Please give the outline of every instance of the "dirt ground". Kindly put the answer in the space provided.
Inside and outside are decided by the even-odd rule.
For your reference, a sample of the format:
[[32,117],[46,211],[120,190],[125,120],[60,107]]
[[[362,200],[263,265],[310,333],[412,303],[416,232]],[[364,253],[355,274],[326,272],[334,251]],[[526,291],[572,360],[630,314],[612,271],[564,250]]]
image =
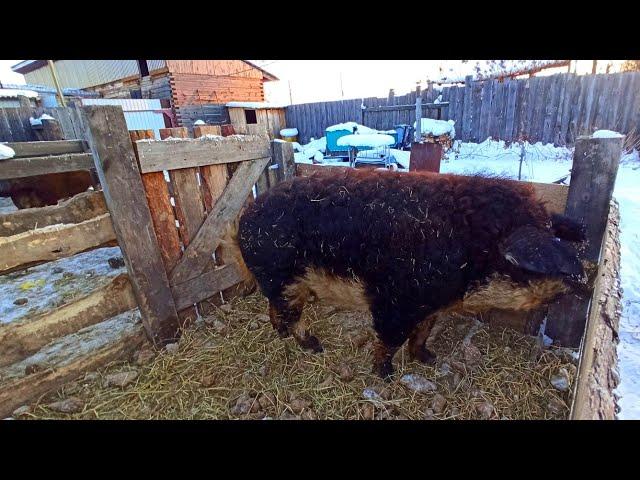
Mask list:
[[404,347],[393,360],[396,371],[390,383],[371,374],[373,332],[370,328],[370,317],[365,314],[335,311],[328,307],[308,306],[305,310],[313,330],[323,344],[325,353],[315,354],[303,351],[292,338],[279,340],[268,320],[266,299],[257,293],[225,305],[187,331],[179,342],[156,354],[149,347],[137,352],[131,361],[113,364],[65,387],[14,414],[15,418],[36,419],[64,418],[81,419],[565,419],[568,415],[576,369],[573,358],[566,350],[543,348],[537,340],[508,329],[490,328],[471,319],[458,317],[444,318],[439,321],[429,342],[438,359],[435,367],[409,361]]

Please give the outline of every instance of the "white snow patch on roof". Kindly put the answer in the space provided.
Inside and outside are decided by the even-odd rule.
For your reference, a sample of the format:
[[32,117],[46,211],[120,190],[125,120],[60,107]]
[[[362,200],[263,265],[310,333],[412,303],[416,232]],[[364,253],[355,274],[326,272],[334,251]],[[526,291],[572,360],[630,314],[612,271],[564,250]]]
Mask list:
[[598,130],[593,133],[592,138],[618,138],[623,137],[623,135],[617,132],[609,130]]
[[20,96],[24,96],[30,98],[36,98],[40,95],[36,92],[31,90],[19,89],[10,89],[0,88],[0,98],[16,98]]
[[193,125],[196,126],[206,125],[204,124],[206,123],[202,120],[196,120]]
[[379,147],[393,145],[395,142],[395,138],[389,135],[383,134],[362,134],[358,135],[350,134],[342,137],[338,139],[337,144],[340,146],[365,147]]
[[11,148],[6,145],[0,143],[0,160],[2,160],[9,159],[15,156],[15,151]]
[[287,128],[280,130],[280,135],[284,137],[290,137],[297,136],[299,132],[297,128]]
[[286,105],[263,102],[229,102],[224,106],[234,108],[262,109],[277,109],[286,108]]

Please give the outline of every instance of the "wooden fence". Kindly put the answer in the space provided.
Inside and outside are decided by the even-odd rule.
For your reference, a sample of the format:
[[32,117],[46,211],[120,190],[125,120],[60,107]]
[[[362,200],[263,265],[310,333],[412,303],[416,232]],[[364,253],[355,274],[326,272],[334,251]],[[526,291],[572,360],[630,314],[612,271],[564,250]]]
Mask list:
[[[82,140],[12,144],[18,155],[0,164],[0,178],[12,178],[96,168],[102,190],[88,191],[56,205],[19,210],[0,216],[0,275],[34,266],[100,247],[119,245],[127,268],[127,274],[120,274],[89,293],[65,299],[61,306],[0,325],[0,419],[33,399],[111,361],[128,356],[148,338],[159,346],[173,341],[198,313],[207,314],[211,303],[218,305],[243,291],[239,271],[225,249],[219,247],[222,234],[246,204],[253,201],[253,186],[261,192],[294,173],[292,146],[260,136],[232,136],[225,138],[187,139],[187,128],[162,129],[160,138],[183,137],[179,140],[155,140],[152,131],[127,131],[121,107],[94,106],[78,109],[91,151]],[[193,128],[195,136],[231,134],[231,129],[205,125]]]
[[[441,119],[455,121],[456,138],[472,142],[482,142],[488,137],[509,141],[525,138],[532,142],[553,143],[557,145],[573,145],[577,136],[590,134],[597,129],[609,129],[627,134],[633,140],[640,121],[640,72],[578,76],[568,73],[517,80],[473,82],[469,79],[465,85],[425,90],[422,94],[422,104],[431,104],[440,96],[445,105],[441,110]],[[416,92],[407,95],[291,105],[286,110],[287,125],[299,129],[299,142],[307,143],[311,137],[323,137],[328,126],[348,121],[355,121],[377,129],[388,129],[398,124],[414,124],[416,109],[402,108],[390,110],[372,111],[372,107],[408,106],[415,105]],[[423,118],[437,118],[437,110],[424,106]]]
[[[40,140],[36,134],[30,123],[29,118],[34,116],[36,110],[24,101],[20,108],[0,108],[0,142],[32,142]],[[78,108],[74,104],[66,107],[43,108],[41,112],[51,116],[58,121],[61,131],[63,139],[67,140],[83,138],[82,124],[80,118]]]

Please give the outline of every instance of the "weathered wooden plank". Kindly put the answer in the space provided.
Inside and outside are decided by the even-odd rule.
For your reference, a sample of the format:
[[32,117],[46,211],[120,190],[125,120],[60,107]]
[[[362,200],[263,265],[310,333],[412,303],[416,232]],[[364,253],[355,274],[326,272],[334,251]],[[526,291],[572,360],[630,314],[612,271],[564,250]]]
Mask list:
[[558,110],[558,100],[560,92],[560,83],[561,75],[555,75],[549,78],[551,78],[548,97],[544,109],[544,115],[542,135],[542,142],[546,144],[553,142],[553,136],[556,123],[556,118]]
[[594,130],[606,128],[605,123],[608,110],[611,108],[611,103],[607,102],[613,86],[607,75],[598,75],[598,83],[596,91],[596,103],[595,101],[596,110],[594,116],[594,122],[593,126]]
[[137,307],[130,283],[126,274],[121,274],[116,277],[108,284],[80,298],[75,299],[71,302],[35,317],[0,325],[0,367],[8,365],[27,357],[54,340]]
[[116,238],[109,213],[105,213],[94,218],[75,224],[52,225],[6,237],[0,237],[0,272],[12,271],[20,267],[38,262],[49,261],[70,256],[74,254],[109,244]]
[[89,170],[95,167],[91,153],[78,153],[76,154],[69,154],[23,158],[14,158],[3,160],[0,166],[0,180],[35,176],[53,173],[69,172],[81,170]]
[[272,154],[273,164],[278,166],[277,172],[279,181],[282,181],[292,179],[295,175],[295,164],[293,146],[290,142],[272,142]]
[[515,140],[516,124],[515,120],[516,118],[516,105],[518,89],[518,81],[511,80],[507,82],[506,114],[505,124],[502,136],[504,140],[510,142]]
[[638,104],[640,101],[640,96],[638,92],[640,89],[640,72],[634,72],[630,74],[630,79],[628,91],[626,96],[624,113],[621,124],[621,132],[630,132],[634,126],[632,123],[633,118],[638,111]]
[[[599,263],[613,189],[622,152],[623,138],[598,138],[582,137],[577,140],[573,160],[572,175],[565,214],[570,218],[586,226],[587,243],[581,258],[593,264]],[[572,292],[561,297],[549,307],[547,326],[548,336],[565,346],[578,347],[583,336],[592,292]]]
[[85,146],[83,141],[79,140],[56,140],[52,141],[20,142],[8,142],[7,145],[15,151],[15,158],[28,157],[41,157],[49,155],[57,155],[75,153],[81,153],[85,152]]
[[563,99],[562,113],[559,136],[559,145],[566,145],[570,141],[568,137],[572,110],[573,106],[573,96],[578,86],[577,76],[571,74],[571,76],[567,78],[565,89],[563,95]]
[[255,182],[262,172],[269,161],[269,157],[241,163],[229,181],[222,195],[205,221],[196,236],[185,250],[181,260],[171,273],[170,278],[173,285],[182,283],[199,275],[207,265],[202,261],[211,255],[220,242],[221,237],[227,224],[235,218],[249,195]]
[[244,135],[227,137],[220,139],[189,139],[174,141],[138,141],[137,146],[142,174],[156,171],[169,170],[249,160],[270,156],[270,147],[268,139],[258,136]]
[[473,84],[472,77],[468,76],[465,80],[463,103],[462,120],[462,140],[466,142],[471,141],[471,131],[472,124],[471,120],[473,113],[473,99],[472,92]]
[[194,138],[198,138],[207,135],[216,135],[221,136],[221,129],[219,125],[197,125],[193,127],[194,134]]
[[[170,201],[169,186],[162,172],[152,172],[141,175],[147,203],[149,208],[161,255],[166,271],[170,271],[174,267],[181,255],[181,247],[174,211]],[[134,152],[137,156],[135,141],[145,138],[154,139],[154,130],[134,130],[129,132],[134,148]]]
[[619,218],[619,210],[612,205],[606,231],[603,254],[599,264],[597,277],[583,345],[579,370],[577,375],[574,398],[570,418],[580,420],[615,420],[617,414],[614,390],[619,382],[616,370],[619,323],[622,305],[618,282],[620,265]]
[[205,214],[204,204],[197,176],[197,170],[192,168],[169,171],[173,187],[176,214],[179,222],[179,230],[183,245],[186,247],[197,232],[204,220]]
[[585,103],[582,115],[580,130],[581,134],[588,134],[592,133],[592,123],[594,106],[595,91],[597,76],[595,75],[586,76],[587,88]]
[[486,81],[482,87],[480,116],[479,127],[479,139],[482,141],[489,136],[493,136],[495,122],[495,118],[493,118],[492,112],[495,105],[493,101],[496,91],[496,87],[493,81]]
[[179,310],[189,307],[190,305],[204,301],[217,294],[232,287],[242,281],[242,277],[234,264],[230,264],[217,267],[206,271],[199,276],[191,279],[179,284],[172,286],[172,291],[176,301],[176,305]]
[[102,191],[86,191],[56,205],[37,208],[28,208],[5,214],[0,214],[0,238],[56,224],[70,224],[82,222],[103,214],[108,213]]
[[[203,195],[198,181],[199,167],[173,170],[168,171],[171,182],[174,201],[174,209],[178,223],[178,232],[182,245],[186,248],[199,229],[205,217]],[[181,328],[185,328],[198,317],[196,308],[193,304],[182,309],[177,307]],[[160,136],[163,141],[170,137],[184,139],[189,138],[189,133],[186,127],[160,129]],[[213,264],[213,259],[207,259],[208,264]],[[177,301],[175,295],[173,301]]]
[[[134,310],[84,329],[49,345],[43,351],[15,365],[11,370],[20,370],[20,375],[10,371],[8,379],[0,384],[0,417],[4,418],[10,415],[15,409],[36,399],[42,395],[55,390],[86,373],[104,366],[113,361],[125,359],[144,343],[144,333],[138,322],[139,314]],[[31,365],[40,365],[42,369],[28,375],[24,374],[26,367]],[[5,374],[4,370],[0,374]]]
[[82,114],[91,148],[107,205],[112,217],[113,224],[125,261],[141,313],[146,332],[155,344],[163,344],[174,341],[178,333],[179,323],[159,247],[153,226],[153,221],[147,203],[139,200],[145,198],[144,188],[121,107],[112,106],[87,106],[82,108]]

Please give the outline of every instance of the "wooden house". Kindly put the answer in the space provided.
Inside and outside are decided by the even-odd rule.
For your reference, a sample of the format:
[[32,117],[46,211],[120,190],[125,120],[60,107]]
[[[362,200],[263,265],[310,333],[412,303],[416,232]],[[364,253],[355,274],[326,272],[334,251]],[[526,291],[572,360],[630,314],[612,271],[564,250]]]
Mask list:
[[[264,82],[278,80],[275,76],[247,60],[54,60],[54,66],[62,88],[71,87],[98,92],[104,98],[160,99],[164,108],[173,108],[179,125],[191,128],[193,123],[200,118],[209,124],[220,124],[229,122],[224,104],[231,101],[252,102],[264,102]],[[12,67],[13,71],[24,75],[27,83],[55,86],[47,60],[26,60]]]
[[228,102],[226,105],[231,123],[234,127],[236,133],[243,134],[265,134],[272,140],[280,137],[280,130],[286,128],[285,113],[285,107],[280,105],[276,105],[263,102]]

